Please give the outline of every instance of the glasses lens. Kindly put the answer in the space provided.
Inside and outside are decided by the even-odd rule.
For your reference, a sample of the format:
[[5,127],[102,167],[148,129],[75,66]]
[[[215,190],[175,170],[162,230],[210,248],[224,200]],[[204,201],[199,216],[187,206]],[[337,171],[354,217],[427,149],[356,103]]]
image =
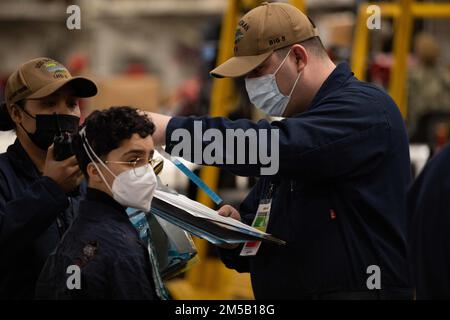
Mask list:
[[161,172],[163,168],[164,161],[161,157],[157,157],[150,160],[150,163],[153,169],[157,175]]
[[133,169],[134,173],[137,177],[142,177],[148,171],[146,170],[151,170],[151,167],[148,160],[141,159],[137,159],[134,163]]

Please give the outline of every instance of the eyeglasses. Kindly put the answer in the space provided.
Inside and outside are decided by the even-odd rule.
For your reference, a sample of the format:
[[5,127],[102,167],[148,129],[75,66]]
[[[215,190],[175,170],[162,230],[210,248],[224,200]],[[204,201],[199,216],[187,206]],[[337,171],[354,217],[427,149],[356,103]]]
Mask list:
[[158,157],[156,158],[149,159],[141,158],[137,158],[133,160],[129,161],[105,161],[105,164],[111,163],[112,164],[126,164],[132,167],[135,175],[139,177],[139,176],[143,176],[145,173],[145,169],[144,171],[138,170],[137,169],[142,167],[145,166],[151,166],[157,176],[160,173],[163,167],[164,160],[162,158]]

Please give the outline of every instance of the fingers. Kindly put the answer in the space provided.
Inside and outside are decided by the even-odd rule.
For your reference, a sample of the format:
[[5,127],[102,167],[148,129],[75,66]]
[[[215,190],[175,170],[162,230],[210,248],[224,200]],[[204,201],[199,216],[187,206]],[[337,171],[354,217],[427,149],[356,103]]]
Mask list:
[[84,176],[82,172],[80,170],[80,174],[77,176],[76,180],[76,184],[77,186],[80,185],[84,178]]
[[73,175],[74,177],[79,178],[79,177],[83,177],[83,174],[81,170],[79,169],[77,170],[73,173]]
[[82,175],[82,173],[78,165],[73,165],[75,166],[70,166],[66,167],[66,171],[68,176],[70,177]]
[[83,173],[78,169],[68,175],[68,177],[66,181],[67,184],[71,186],[70,190],[80,185],[84,177]]
[[49,159],[53,159],[54,157],[54,144],[53,144],[47,149],[47,153],[46,158]]
[[232,211],[232,207],[229,205],[225,205],[221,207],[218,211],[219,215],[226,217],[229,217],[231,215]]
[[63,159],[64,165],[71,166],[78,166],[78,164],[77,160],[75,156],[72,156],[68,158],[64,160]]
[[166,143],[166,129],[169,122],[172,117],[164,115],[151,112],[145,112],[146,116],[154,123],[155,127],[155,131],[152,136],[155,146],[159,146],[162,145]]
[[240,215],[237,210],[233,210],[235,211],[231,213],[230,217],[236,220],[239,220],[240,222],[241,218]]
[[241,220],[239,212],[233,207],[229,205],[223,205],[218,211],[219,215],[226,217],[230,217],[232,218],[240,221]]
[[[77,160],[75,155],[72,156],[64,160],[60,161],[63,165],[69,166],[73,166],[78,164]],[[54,144],[52,144],[47,150],[47,152],[46,159],[55,161],[54,158]]]

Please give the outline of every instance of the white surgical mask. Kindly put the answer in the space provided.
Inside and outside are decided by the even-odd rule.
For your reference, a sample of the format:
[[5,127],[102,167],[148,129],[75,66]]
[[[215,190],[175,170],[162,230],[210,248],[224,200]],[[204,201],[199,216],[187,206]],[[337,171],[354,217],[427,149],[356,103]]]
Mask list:
[[300,77],[301,73],[299,73],[290,92],[287,96],[280,91],[276,81],[276,75],[288,57],[291,50],[288,53],[279,66],[273,74],[269,74],[254,78],[245,78],[246,89],[250,100],[253,104],[264,112],[272,116],[282,116],[290,100],[295,87]]
[[[83,145],[86,152],[92,162],[98,171],[102,179],[108,188],[112,193],[114,199],[123,206],[138,209],[146,212],[150,211],[151,204],[157,184],[157,179],[155,174],[150,165],[146,165],[139,167],[130,169],[123,172],[116,176],[96,154],[89,144],[86,138],[84,128],[79,132],[83,139]],[[115,177],[112,186],[109,185],[106,180],[101,171],[92,157],[91,154],[96,158],[109,173]]]

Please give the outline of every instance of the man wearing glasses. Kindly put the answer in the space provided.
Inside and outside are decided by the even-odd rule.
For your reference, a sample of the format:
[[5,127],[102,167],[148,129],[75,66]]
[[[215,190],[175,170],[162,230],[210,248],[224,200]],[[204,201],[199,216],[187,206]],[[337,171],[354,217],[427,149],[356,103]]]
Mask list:
[[150,230],[146,224],[136,229],[130,221],[126,211],[127,207],[135,208],[146,212],[150,210],[150,206],[156,186],[156,177],[151,164],[154,151],[153,139],[154,125],[148,118],[139,114],[135,109],[127,107],[114,107],[106,110],[93,112],[86,120],[74,142],[75,155],[88,183],[86,199],[81,202],[78,216],[64,237],[54,254],[50,256],[40,276],[36,290],[36,298],[41,299],[167,299],[168,295],[160,276],[150,239]]

